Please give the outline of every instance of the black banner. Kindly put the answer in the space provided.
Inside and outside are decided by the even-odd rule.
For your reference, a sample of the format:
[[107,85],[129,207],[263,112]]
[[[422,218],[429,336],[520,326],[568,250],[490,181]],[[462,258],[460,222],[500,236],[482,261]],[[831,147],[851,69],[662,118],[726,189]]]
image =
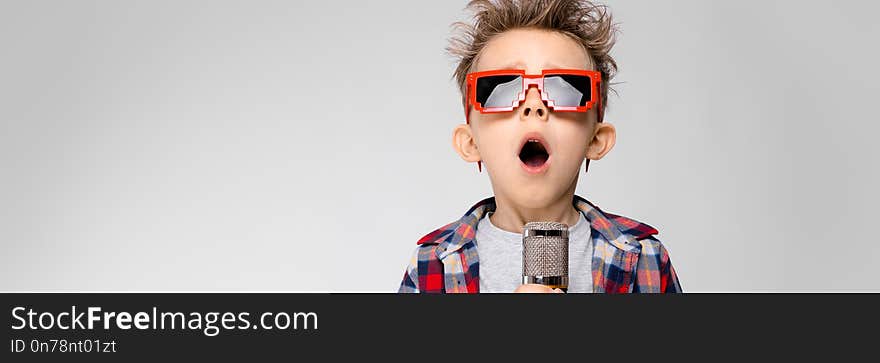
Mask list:
[[[852,344],[873,341],[876,334],[860,334],[860,325],[876,331],[880,294],[741,294],[611,295],[547,294],[442,295],[243,293],[8,293],[2,295],[6,336],[3,362],[34,361],[122,361],[134,359],[223,359],[265,357],[303,357],[344,358],[353,353],[363,358],[420,357],[450,358],[463,352],[504,348],[514,352],[526,346],[537,348],[553,346],[556,351],[576,353],[587,350],[644,349],[682,349],[737,346],[741,349],[780,349],[786,341],[805,347],[822,348],[834,343]],[[494,348],[486,344],[499,340],[505,344]]]

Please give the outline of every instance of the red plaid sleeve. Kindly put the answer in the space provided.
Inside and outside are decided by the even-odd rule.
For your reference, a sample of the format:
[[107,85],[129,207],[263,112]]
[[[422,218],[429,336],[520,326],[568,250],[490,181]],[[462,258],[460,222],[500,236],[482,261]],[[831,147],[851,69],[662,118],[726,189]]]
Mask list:
[[398,293],[445,293],[444,272],[442,261],[437,258],[436,249],[438,245],[432,244],[428,244],[418,246],[405,272],[399,288]]

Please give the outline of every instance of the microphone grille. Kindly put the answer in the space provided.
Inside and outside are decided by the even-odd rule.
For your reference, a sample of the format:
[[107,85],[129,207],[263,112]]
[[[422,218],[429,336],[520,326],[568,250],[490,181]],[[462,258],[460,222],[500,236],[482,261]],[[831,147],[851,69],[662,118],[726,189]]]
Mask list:
[[568,226],[562,223],[554,222],[529,222],[524,226],[523,233],[523,276],[568,276]]

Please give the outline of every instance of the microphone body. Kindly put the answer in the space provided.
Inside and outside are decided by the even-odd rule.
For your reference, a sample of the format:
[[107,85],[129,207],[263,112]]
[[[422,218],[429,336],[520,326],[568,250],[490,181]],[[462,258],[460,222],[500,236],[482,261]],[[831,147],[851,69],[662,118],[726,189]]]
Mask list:
[[562,223],[554,222],[529,222],[524,226],[523,233],[523,284],[539,284],[554,288],[558,288],[567,293],[569,280],[568,267],[568,247],[569,241],[568,226]]

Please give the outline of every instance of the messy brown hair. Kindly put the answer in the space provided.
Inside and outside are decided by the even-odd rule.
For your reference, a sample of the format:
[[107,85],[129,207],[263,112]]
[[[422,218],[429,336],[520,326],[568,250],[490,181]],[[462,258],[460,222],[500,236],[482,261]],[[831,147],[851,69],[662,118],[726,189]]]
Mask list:
[[[586,51],[597,71],[601,73],[600,95],[602,108],[600,112],[604,113],[610,80],[617,71],[616,63],[609,53],[614,44],[617,29],[606,6],[582,0],[471,0],[466,8],[473,11],[473,24],[462,22],[453,23],[453,29],[458,32],[450,38],[447,52],[458,59],[458,65],[453,75],[460,88],[463,104],[467,108],[466,93],[466,77],[476,63],[481,51],[493,37],[508,30],[519,29],[538,29],[554,31],[570,37],[580,44]],[[604,116],[600,113],[599,120]]]

